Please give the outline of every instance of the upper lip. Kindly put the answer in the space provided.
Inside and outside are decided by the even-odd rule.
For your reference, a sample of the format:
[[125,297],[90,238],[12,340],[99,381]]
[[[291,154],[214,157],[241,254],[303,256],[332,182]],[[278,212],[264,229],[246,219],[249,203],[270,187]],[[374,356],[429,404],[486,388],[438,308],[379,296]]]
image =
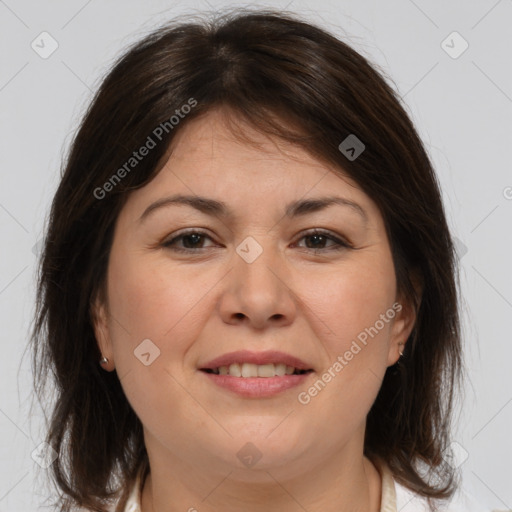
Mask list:
[[235,363],[249,363],[258,365],[271,364],[277,364],[281,363],[295,368],[301,370],[306,370],[313,369],[307,363],[296,357],[283,352],[270,350],[261,352],[253,352],[246,350],[242,350],[224,354],[216,358],[201,366],[201,369],[216,369],[222,366],[229,366]]

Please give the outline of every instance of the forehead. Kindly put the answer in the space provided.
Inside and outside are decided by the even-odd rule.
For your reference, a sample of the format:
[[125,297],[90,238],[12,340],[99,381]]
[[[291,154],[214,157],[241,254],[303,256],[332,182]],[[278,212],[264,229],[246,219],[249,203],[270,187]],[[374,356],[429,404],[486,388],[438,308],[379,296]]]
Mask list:
[[261,132],[232,114],[227,118],[223,110],[214,110],[201,117],[192,121],[176,134],[169,148],[162,171],[186,173],[190,177],[200,177],[202,182],[212,179],[216,180],[216,187],[220,186],[220,182],[229,182],[233,180],[242,188],[245,184],[254,186],[253,179],[261,189],[266,183],[270,187],[277,185],[291,187],[297,185],[301,190],[305,180],[311,187],[319,181],[325,182],[321,185],[328,189],[341,181],[354,189],[360,188],[344,171],[314,157],[303,148],[282,139]]
[[222,110],[217,109],[209,112],[205,115],[192,121],[177,133],[169,148],[169,160],[174,161],[180,161],[193,159],[207,161],[220,161],[224,159],[254,161],[276,161],[287,162],[291,160],[314,167],[324,168],[325,164],[314,158],[302,148],[282,139],[263,133],[232,113],[228,114]]
[[228,204],[232,211],[249,216],[258,209],[276,210],[301,198],[341,196],[349,201],[363,203],[365,211],[377,213],[373,202],[344,171],[317,159],[299,146],[260,132],[238,118],[226,117],[222,111],[213,111],[191,121],[177,132],[168,150],[167,159],[154,179],[143,187],[132,193],[126,206],[140,216],[150,203],[172,194],[183,194],[214,198]]

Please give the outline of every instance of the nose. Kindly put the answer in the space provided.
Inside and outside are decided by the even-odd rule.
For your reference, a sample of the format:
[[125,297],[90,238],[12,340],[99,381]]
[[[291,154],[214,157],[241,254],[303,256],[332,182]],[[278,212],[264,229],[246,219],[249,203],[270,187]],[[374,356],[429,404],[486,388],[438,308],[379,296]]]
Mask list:
[[290,286],[291,280],[290,274],[285,261],[276,254],[276,250],[268,246],[254,260],[244,257],[243,252],[234,256],[234,266],[223,281],[224,287],[220,302],[220,313],[223,321],[229,324],[246,324],[251,327],[258,330],[274,326],[285,326],[291,324],[296,316],[297,304],[296,296]]

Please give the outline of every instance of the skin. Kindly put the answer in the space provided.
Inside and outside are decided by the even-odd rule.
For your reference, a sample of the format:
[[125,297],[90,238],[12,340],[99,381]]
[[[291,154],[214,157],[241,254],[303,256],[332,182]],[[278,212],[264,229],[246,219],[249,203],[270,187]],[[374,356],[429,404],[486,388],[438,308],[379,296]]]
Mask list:
[[[245,133],[260,144],[259,148],[237,140],[225,124],[222,111],[213,111],[183,127],[172,143],[172,154],[156,177],[148,184],[132,193],[117,220],[108,269],[106,302],[94,301],[95,330],[100,350],[109,360],[103,369],[117,372],[128,400],[142,422],[151,471],[145,483],[142,498],[142,512],[194,511],[301,512],[379,511],[382,481],[375,465],[362,454],[366,417],[380,388],[387,367],[395,364],[416,320],[413,310],[397,296],[394,267],[382,216],[375,203],[353,181],[294,146],[267,137],[242,124]],[[276,349],[303,359],[316,370],[304,384],[266,399],[244,398],[216,386],[198,368],[221,354],[242,349],[257,351]],[[297,395],[308,388],[349,348],[357,335],[376,322],[397,301],[403,307],[306,406],[298,402]],[[216,219],[185,205],[157,208],[140,223],[139,218],[151,202],[176,193],[201,195],[226,202],[233,211],[233,219]],[[297,199],[336,195],[357,202],[367,213],[367,223],[352,208],[337,205],[293,219],[284,218],[284,205]],[[346,239],[355,247],[335,251],[332,239],[318,242],[302,233],[317,228],[327,230],[336,238]],[[184,254],[162,246],[185,228],[197,228],[207,232],[207,237],[175,241],[173,247],[191,248]],[[240,257],[235,249],[249,235],[264,249],[252,264]],[[133,354],[138,345],[148,337],[161,352],[147,367]],[[250,441],[262,456],[253,467],[246,467],[236,453]]]

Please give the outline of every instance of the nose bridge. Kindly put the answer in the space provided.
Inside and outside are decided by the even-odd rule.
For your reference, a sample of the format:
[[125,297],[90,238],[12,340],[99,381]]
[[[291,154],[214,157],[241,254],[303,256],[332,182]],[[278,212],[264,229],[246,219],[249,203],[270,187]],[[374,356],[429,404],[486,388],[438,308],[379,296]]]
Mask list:
[[277,245],[271,236],[263,237],[248,236],[237,246],[234,267],[231,277],[231,290],[232,298],[230,315],[240,315],[240,312],[251,321],[260,324],[272,318],[288,317],[288,322],[293,313],[293,298],[290,290],[286,283],[286,267],[278,252]]
[[272,294],[278,293],[282,285],[278,277],[281,264],[277,245],[274,241],[271,236],[258,236],[259,241],[253,236],[248,236],[237,246],[236,251],[238,258],[236,259],[235,270],[241,281],[245,289],[251,288],[254,292]]

